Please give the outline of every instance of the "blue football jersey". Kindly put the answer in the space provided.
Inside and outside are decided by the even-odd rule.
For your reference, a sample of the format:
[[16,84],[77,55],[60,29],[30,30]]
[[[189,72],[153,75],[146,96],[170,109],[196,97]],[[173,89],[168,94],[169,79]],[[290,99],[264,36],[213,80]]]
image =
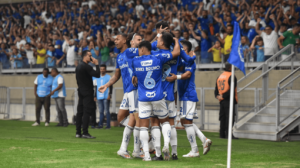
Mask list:
[[190,71],[192,74],[190,78],[186,80],[178,80],[178,86],[179,100],[182,101],[187,101],[198,102],[197,94],[196,89],[195,80],[195,76],[196,64],[194,63],[188,63],[181,60],[182,62],[179,64],[182,65],[184,67],[183,71],[178,72],[178,74],[183,74],[188,71]]
[[163,92],[162,81],[162,72],[163,66],[166,62],[171,61],[173,57],[172,54],[158,54],[156,55],[146,55],[139,57],[135,57],[133,60],[133,64],[134,76],[136,76],[138,80],[138,85],[139,101],[145,102],[156,101],[160,100],[164,98]]
[[119,54],[118,54],[116,62],[116,69],[120,69],[123,83],[123,89],[124,93],[127,93],[129,88],[129,85],[132,83],[131,80],[130,74],[128,69],[129,67],[126,55],[126,52],[125,51],[123,52]]
[[135,90],[138,88],[133,85],[131,80],[133,75],[132,62],[133,58],[136,56],[138,56],[138,48],[129,48],[124,51],[124,52],[127,58],[128,66],[129,78],[126,80],[130,80],[127,82],[129,82],[127,90],[127,92],[132,92],[130,91]]
[[[180,49],[180,56],[178,57],[182,57],[180,58],[184,59],[185,62],[188,62],[193,63],[196,58],[196,56],[191,57],[187,54],[186,53],[183,49],[183,47],[179,41]],[[155,41],[151,43],[152,51],[158,51],[161,49],[157,48],[157,41]],[[173,50],[174,45],[173,44],[170,48],[172,52]]]
[[[166,77],[170,76],[170,73],[177,74],[178,63],[179,61],[179,57],[177,57],[167,62],[163,65],[162,76],[162,85],[164,92],[165,100],[174,101],[174,87],[175,81],[173,82],[169,82],[165,80],[166,78]],[[170,50],[166,50],[162,49],[158,51],[152,51],[151,53],[155,55],[160,54],[171,54],[171,52]]]

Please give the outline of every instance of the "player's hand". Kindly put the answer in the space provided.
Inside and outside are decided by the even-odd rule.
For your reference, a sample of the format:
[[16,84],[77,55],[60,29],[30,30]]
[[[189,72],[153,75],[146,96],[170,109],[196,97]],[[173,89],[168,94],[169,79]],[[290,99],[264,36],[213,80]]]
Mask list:
[[94,99],[95,103],[97,100],[97,98],[95,96]]
[[106,91],[107,87],[106,85],[102,85],[104,86],[100,86],[98,90],[99,92],[104,93]]
[[107,100],[110,100],[111,98],[110,94],[109,96],[108,94]]
[[133,76],[132,79],[132,84],[136,87],[138,85],[138,81],[136,76]]
[[171,82],[175,81],[177,78],[177,76],[175,74],[171,73],[169,74],[172,76],[166,77],[166,81]]
[[98,65],[99,64],[97,59],[96,59],[92,57],[91,56],[92,62],[94,65]]
[[168,27],[166,27],[163,29],[162,30],[162,26],[160,26],[159,30],[156,32],[160,34],[164,31],[168,29]]

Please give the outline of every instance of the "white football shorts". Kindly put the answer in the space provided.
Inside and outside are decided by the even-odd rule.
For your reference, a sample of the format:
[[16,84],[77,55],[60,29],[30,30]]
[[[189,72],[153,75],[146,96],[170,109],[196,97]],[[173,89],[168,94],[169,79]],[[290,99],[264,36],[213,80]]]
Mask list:
[[190,120],[197,119],[198,117],[196,107],[196,102],[188,101],[180,101],[180,119],[185,119]]
[[168,111],[166,103],[164,99],[158,101],[144,102],[139,101],[139,118],[142,119],[147,119],[151,116],[158,117],[159,119],[163,119],[167,117],[168,117]]
[[124,94],[122,102],[120,106],[120,109],[125,110],[129,110],[130,113],[137,113],[138,111],[138,94],[137,90],[134,90],[130,92]]
[[169,114],[169,118],[175,118],[177,115],[176,114],[175,101],[170,101],[166,100],[167,110],[168,108]]

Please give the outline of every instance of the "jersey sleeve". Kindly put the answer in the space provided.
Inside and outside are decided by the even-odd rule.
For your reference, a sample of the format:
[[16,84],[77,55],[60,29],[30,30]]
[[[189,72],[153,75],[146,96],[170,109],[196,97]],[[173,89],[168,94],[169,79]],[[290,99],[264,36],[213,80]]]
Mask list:
[[155,41],[151,43],[151,50],[157,50],[157,41]]
[[185,70],[186,71],[190,71],[192,74],[194,72],[196,68],[195,63],[191,64],[193,63],[186,63]]
[[129,48],[125,50],[125,51],[127,58],[131,59],[135,57],[136,56],[138,56],[138,48]]
[[116,59],[116,69],[119,69],[118,59],[119,55]]
[[161,60],[163,64],[173,59],[173,55],[170,53],[163,53],[155,55]]
[[38,77],[37,76],[34,82],[34,84],[36,84],[37,86],[38,82],[37,81]]
[[183,45],[182,47],[181,43],[179,43],[180,47],[180,55],[182,59],[183,57],[184,61],[189,62],[194,62],[194,61],[196,58],[196,56],[191,57],[185,53],[184,49],[183,51]]
[[97,82],[96,78],[93,78],[93,85],[96,86],[97,86]]
[[58,79],[58,84],[63,84],[63,79],[64,78],[60,77]]

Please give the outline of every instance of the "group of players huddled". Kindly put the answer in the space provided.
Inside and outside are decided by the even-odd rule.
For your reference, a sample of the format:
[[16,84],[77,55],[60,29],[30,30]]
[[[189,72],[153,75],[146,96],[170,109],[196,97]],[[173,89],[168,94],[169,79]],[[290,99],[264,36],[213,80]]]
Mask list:
[[[196,135],[202,142],[204,155],[209,151],[212,141],[204,136],[197,126],[193,123],[193,119],[197,118],[196,103],[198,101],[195,83],[195,75],[196,65],[194,61],[196,57],[193,51],[191,51],[192,45],[189,41],[182,40],[180,43],[168,29],[168,23],[164,21],[156,23],[157,37],[151,42],[142,40],[142,36],[138,34],[121,34],[116,37],[115,42],[116,47],[121,51],[117,58],[117,64],[115,73],[108,83],[98,88],[98,92],[104,92],[107,88],[115,83],[122,77],[124,93],[123,99],[118,114],[118,121],[125,126],[121,147],[117,154],[124,158],[131,158],[130,154],[128,153],[127,148],[132,132],[134,137],[134,149],[132,157],[141,158],[145,161],[158,160],[168,160],[172,157],[173,160],[178,160],[177,153],[177,134],[174,122],[176,115],[174,92],[175,82],[178,79],[177,90],[179,94],[180,115],[181,123],[185,128],[191,147],[191,151],[182,157],[199,157],[198,147],[196,141]],[[161,133],[162,131],[164,142],[163,148],[161,151]],[[151,120],[151,139],[149,136],[148,129]],[[169,143],[172,148],[172,155],[170,157]],[[155,156],[151,158],[150,153],[155,153]],[[163,158],[161,153],[165,154]],[[142,151],[139,146],[142,146]]]

